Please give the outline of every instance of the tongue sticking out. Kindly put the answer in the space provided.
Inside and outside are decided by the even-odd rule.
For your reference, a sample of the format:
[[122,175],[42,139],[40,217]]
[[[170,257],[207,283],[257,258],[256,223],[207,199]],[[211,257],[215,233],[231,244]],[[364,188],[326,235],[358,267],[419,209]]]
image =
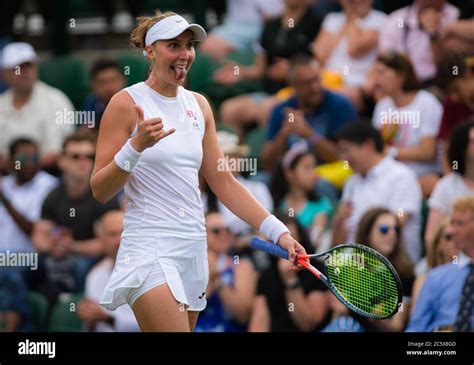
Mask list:
[[175,74],[176,79],[180,80],[185,78],[187,73],[187,71],[186,69],[174,66],[172,68]]

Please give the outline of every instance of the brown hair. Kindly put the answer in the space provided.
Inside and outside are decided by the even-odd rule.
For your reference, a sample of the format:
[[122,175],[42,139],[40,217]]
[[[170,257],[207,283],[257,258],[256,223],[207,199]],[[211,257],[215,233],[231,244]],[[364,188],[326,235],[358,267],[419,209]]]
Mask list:
[[141,49],[145,49],[145,38],[147,33],[150,28],[161,20],[167,17],[177,15],[176,13],[169,11],[163,13],[157,9],[153,15],[149,16],[143,16],[136,19],[138,23],[131,33],[130,40],[131,45],[137,48]]
[[[371,231],[378,217],[383,214],[388,214],[393,216],[396,220],[398,225],[400,226],[400,222],[397,216],[389,210],[385,208],[372,208],[365,213],[359,222],[356,237],[356,241],[357,243],[366,245],[373,248],[370,236]],[[395,247],[392,253],[387,258],[393,265],[401,277],[408,278],[414,275],[413,266],[403,246],[402,235],[402,230],[397,234],[397,239]]]
[[440,245],[445,230],[448,225],[448,220],[444,220],[438,227],[436,231],[435,235],[432,241],[427,250],[427,255],[426,253],[428,267],[431,269],[441,265],[447,263],[439,252],[438,248]]
[[420,81],[416,75],[413,65],[407,55],[397,52],[386,52],[378,55],[377,61],[383,64],[387,67],[394,70],[396,73],[404,75],[404,82],[402,86],[402,91],[418,91],[421,87]]
[[94,147],[95,149],[96,143],[96,138],[90,135],[83,132],[78,131],[66,137],[63,142],[62,149],[63,153],[64,153],[68,144],[71,143],[90,142]]

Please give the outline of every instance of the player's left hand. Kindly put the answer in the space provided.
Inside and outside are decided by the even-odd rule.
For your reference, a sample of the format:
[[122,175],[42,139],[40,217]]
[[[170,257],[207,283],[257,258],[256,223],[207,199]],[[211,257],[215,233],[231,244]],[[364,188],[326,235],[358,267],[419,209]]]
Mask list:
[[304,268],[302,265],[296,262],[296,258],[297,254],[306,254],[304,247],[298,242],[288,233],[285,233],[280,236],[278,243],[281,247],[287,250],[289,255],[289,261],[293,264],[290,270],[298,271]]

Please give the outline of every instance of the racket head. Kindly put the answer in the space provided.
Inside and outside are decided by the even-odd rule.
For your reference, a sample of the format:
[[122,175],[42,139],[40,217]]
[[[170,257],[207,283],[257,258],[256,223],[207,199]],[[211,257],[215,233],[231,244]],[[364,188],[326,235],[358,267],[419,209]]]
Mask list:
[[336,246],[324,254],[324,264],[328,287],[338,299],[353,311],[365,317],[380,319],[389,318],[398,312],[402,299],[402,287],[400,279],[392,264],[381,254],[367,246],[355,243]]

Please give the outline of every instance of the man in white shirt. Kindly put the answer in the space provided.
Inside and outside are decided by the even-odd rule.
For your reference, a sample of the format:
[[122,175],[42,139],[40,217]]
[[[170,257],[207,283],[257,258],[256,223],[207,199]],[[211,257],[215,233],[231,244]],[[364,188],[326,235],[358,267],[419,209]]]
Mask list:
[[414,264],[421,256],[421,247],[420,231],[422,194],[416,176],[408,167],[388,156],[383,155],[383,141],[378,131],[370,125],[370,121],[359,121],[345,126],[338,134],[338,147],[342,159],[346,161],[356,173],[345,184],[340,206],[333,221],[333,243],[338,244],[348,242],[353,242],[359,222],[365,212],[374,207],[385,207],[397,214],[403,226],[405,248]]
[[50,191],[58,185],[59,181],[51,175],[39,170],[39,153],[37,145],[31,140],[24,138],[14,140],[10,146],[10,168],[12,173],[0,180],[0,251],[25,252],[35,252],[31,238],[34,222],[39,220],[43,202]]
[[9,43],[3,50],[0,64],[3,78],[10,88],[0,96],[0,170],[5,162],[6,148],[14,139],[21,137],[27,137],[34,140],[41,149],[42,153],[41,167],[53,167],[60,152],[64,137],[72,133],[74,129],[73,125],[67,123],[69,119],[65,118],[73,112],[74,108],[70,101],[64,93],[38,80],[38,57],[32,46],[26,43]]
[[107,256],[94,266],[86,278],[85,293],[85,297],[78,305],[78,315],[81,320],[85,322],[88,331],[99,332],[134,332],[139,331],[139,327],[131,308],[127,305],[121,306],[114,311],[109,311],[102,307],[99,303],[105,287],[114,267],[117,254],[123,229],[123,221],[124,215],[122,211],[112,210],[103,215],[96,227],[96,234],[102,242]]

